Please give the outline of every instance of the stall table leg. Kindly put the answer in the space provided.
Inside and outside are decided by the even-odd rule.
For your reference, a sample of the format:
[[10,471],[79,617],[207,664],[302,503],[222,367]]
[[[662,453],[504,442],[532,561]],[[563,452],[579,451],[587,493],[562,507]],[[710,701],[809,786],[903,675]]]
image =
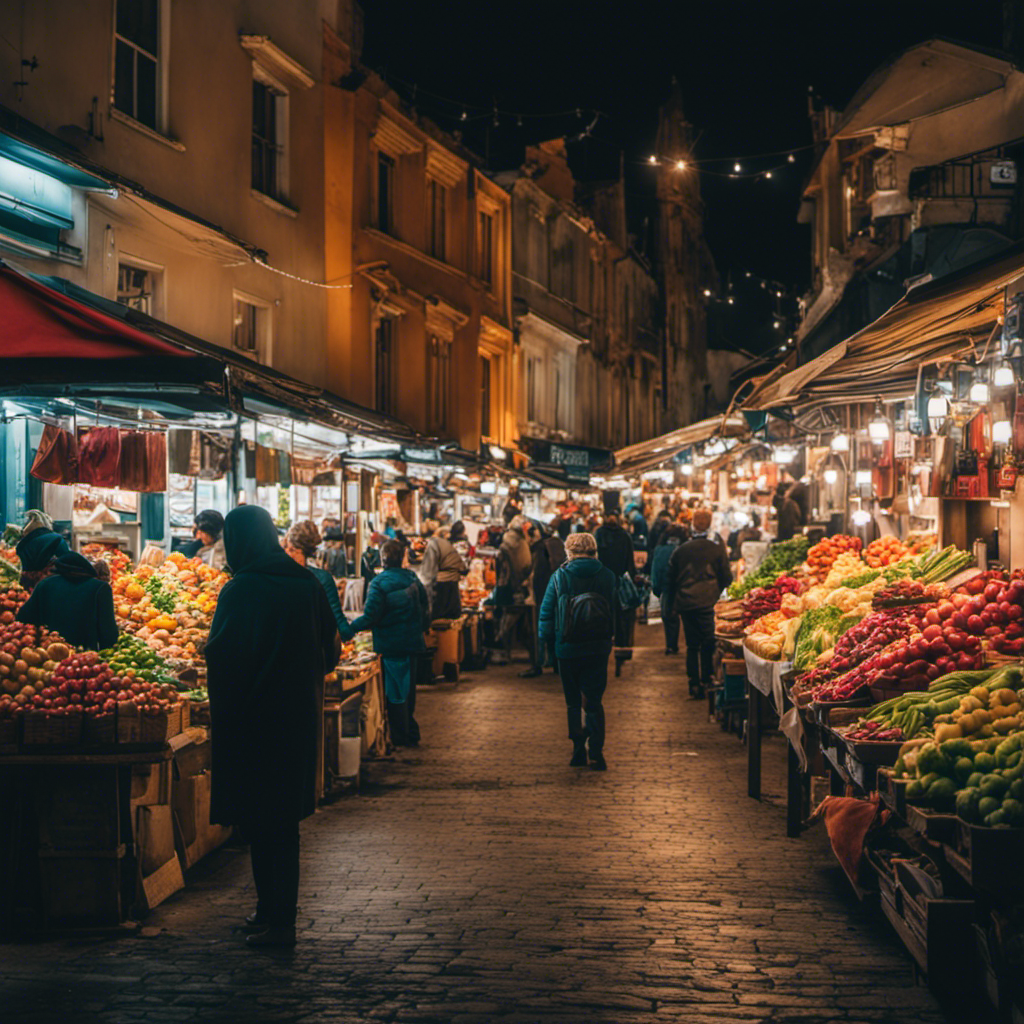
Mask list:
[[748,714],[747,731],[748,753],[748,796],[755,799],[760,800],[761,796],[761,721],[764,697],[757,688],[748,682]]

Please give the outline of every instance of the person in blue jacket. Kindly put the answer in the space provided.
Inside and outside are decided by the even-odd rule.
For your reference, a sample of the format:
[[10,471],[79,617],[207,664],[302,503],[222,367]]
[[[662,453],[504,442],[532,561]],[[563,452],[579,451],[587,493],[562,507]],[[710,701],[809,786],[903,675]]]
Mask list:
[[[676,548],[687,539],[687,531],[682,525],[670,524],[661,531],[659,545],[654,551],[651,578],[651,590],[659,599],[663,598],[670,558]],[[667,602],[662,601],[662,620],[666,643],[665,655],[679,654],[679,642],[680,620],[678,615]]]
[[[570,534],[565,540],[566,560],[553,574],[545,592],[539,618],[539,635],[542,640],[553,640],[567,709],[569,737],[575,745],[570,766],[587,766],[589,749],[590,766],[596,770],[607,770],[603,752],[605,737],[605,718],[602,700],[607,684],[608,662],[612,646],[617,580],[615,574],[597,560],[597,543],[591,533]],[[596,637],[584,642],[572,642],[565,637],[566,618],[570,603],[583,595],[594,595],[589,607],[591,631]],[[585,708],[585,728],[580,719]]]
[[342,630],[342,639],[346,641],[362,630],[372,630],[374,651],[381,655],[392,740],[397,746],[416,746],[420,738],[419,726],[414,719],[417,659],[426,651],[424,635],[429,625],[429,601],[423,584],[412,570],[403,567],[405,548],[397,540],[389,540],[381,548],[382,572],[371,580],[365,599],[363,614]]

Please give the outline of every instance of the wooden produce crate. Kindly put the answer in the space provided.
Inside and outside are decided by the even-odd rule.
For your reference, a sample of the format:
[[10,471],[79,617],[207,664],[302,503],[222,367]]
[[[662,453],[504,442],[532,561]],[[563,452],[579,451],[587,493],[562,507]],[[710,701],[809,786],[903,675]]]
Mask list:
[[872,703],[866,698],[855,698],[850,700],[837,702],[815,701],[811,704],[815,718],[820,728],[827,728],[833,725],[831,715],[836,711],[845,712],[849,709],[858,709],[857,717]]
[[891,770],[880,768],[876,774],[876,787],[882,802],[900,818],[906,821],[907,805],[905,794],[909,780],[903,779],[896,779]]
[[957,817],[952,842],[945,845],[946,858],[949,865],[974,888],[1006,898],[1024,896],[1024,875],[1019,868],[1024,859],[1024,829],[994,829],[966,823]]
[[106,747],[115,744],[117,740],[117,719],[116,712],[95,714],[83,714],[82,719],[82,727],[81,742],[83,747]]
[[21,724],[20,719],[10,718],[2,718],[0,722],[0,754],[16,753],[18,749]]
[[117,716],[117,743],[126,744],[161,745],[182,731],[182,703],[178,702],[165,711],[153,711],[141,709],[132,702],[128,701],[118,703]]
[[65,748],[80,746],[82,731],[82,714],[66,715],[54,715],[44,710],[29,710],[23,714],[23,746],[28,747]]
[[904,819],[910,827],[923,836],[936,842],[951,842],[955,834],[957,819],[955,815],[937,813],[908,802],[905,806]]
[[200,702],[194,701],[188,701],[189,709],[189,726],[210,726],[210,705],[208,700]]
[[905,741],[875,741],[853,740],[847,739],[843,731],[839,733],[848,756],[865,765],[888,767],[894,766],[899,756],[899,751]]

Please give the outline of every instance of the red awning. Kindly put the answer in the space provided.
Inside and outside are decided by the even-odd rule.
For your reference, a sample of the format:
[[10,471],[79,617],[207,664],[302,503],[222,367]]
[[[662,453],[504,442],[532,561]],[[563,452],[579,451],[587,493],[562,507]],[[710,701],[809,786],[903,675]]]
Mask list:
[[159,355],[166,356],[192,357],[193,353],[153,335],[136,329],[112,316],[85,305],[6,266],[0,264],[0,359],[35,359],[39,358],[110,359]]

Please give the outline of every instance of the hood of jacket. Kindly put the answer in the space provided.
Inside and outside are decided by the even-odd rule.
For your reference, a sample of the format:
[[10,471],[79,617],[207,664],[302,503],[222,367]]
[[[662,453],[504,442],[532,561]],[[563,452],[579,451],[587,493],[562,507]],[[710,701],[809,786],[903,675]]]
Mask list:
[[588,578],[598,575],[604,568],[603,564],[597,558],[593,557],[582,556],[574,559],[568,560],[563,564],[562,568],[567,572],[574,576],[578,576],[582,578]]
[[294,562],[281,547],[276,526],[267,511],[259,506],[243,505],[232,510],[225,519],[222,538],[228,566],[234,576],[249,573],[258,573],[281,576],[308,576],[308,570]]

